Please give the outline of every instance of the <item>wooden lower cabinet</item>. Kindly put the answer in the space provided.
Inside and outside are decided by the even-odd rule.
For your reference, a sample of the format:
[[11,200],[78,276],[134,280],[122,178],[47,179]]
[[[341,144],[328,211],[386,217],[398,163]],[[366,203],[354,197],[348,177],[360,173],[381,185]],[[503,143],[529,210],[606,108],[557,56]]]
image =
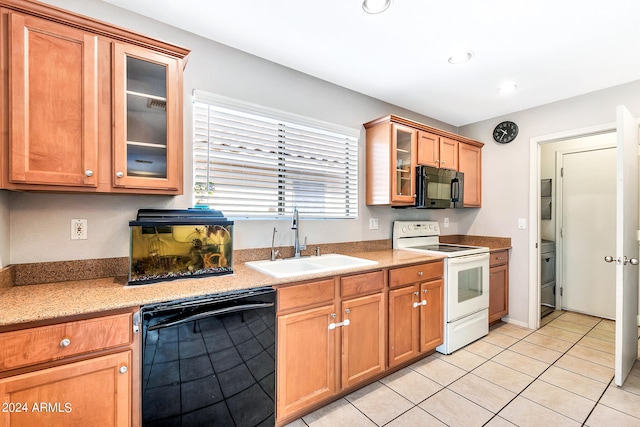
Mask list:
[[[282,426],[332,400],[384,375],[387,369],[416,358],[443,342],[443,262],[437,261],[394,270],[382,270],[278,287],[276,425]],[[411,280],[411,286],[397,286],[405,280]],[[393,281],[395,288],[386,292]]]
[[443,343],[444,325],[444,314],[443,310],[444,298],[444,281],[440,279],[420,284],[420,296],[422,305],[420,309],[420,352],[424,352],[432,350],[436,347]]
[[82,426],[126,427],[139,425],[140,410],[139,406],[140,356],[138,335],[133,333],[132,314],[138,309],[130,309],[104,315],[78,318],[65,322],[46,325],[25,326],[20,329],[0,333],[0,394],[0,425],[10,427],[52,426],[57,427]]
[[276,409],[278,418],[283,418],[310,405],[331,397],[336,391],[336,353],[338,336],[335,329],[330,330],[328,326],[333,322],[337,311],[334,304],[277,317],[277,398]]
[[47,426],[51,427],[82,426],[131,426],[131,386],[132,380],[130,368],[132,361],[131,351],[122,352],[19,375],[0,380],[0,394],[3,406],[0,411],[0,424],[7,427],[18,427]]
[[[279,289],[279,313],[277,319],[277,375],[276,412],[279,423],[288,417],[298,415],[307,408],[327,401],[341,391],[361,383],[385,370],[386,304],[383,271],[371,272],[290,286]],[[311,294],[326,302],[313,305]],[[330,304],[326,300],[330,295],[334,295]],[[299,301],[300,307],[295,307],[292,301]]]
[[509,304],[509,273],[508,250],[492,252],[490,255],[490,276],[489,283],[490,287],[489,292],[490,301],[489,306],[489,324],[495,323],[508,314]]
[[346,388],[352,386],[385,370],[385,331],[384,298],[382,292],[377,294],[351,299],[343,302],[343,319],[350,322],[348,326],[341,327],[342,339],[341,345],[342,349],[342,376],[341,387]]
[[389,366],[392,367],[403,363],[415,358],[421,353],[432,350],[443,342],[443,279],[437,279],[389,291]]

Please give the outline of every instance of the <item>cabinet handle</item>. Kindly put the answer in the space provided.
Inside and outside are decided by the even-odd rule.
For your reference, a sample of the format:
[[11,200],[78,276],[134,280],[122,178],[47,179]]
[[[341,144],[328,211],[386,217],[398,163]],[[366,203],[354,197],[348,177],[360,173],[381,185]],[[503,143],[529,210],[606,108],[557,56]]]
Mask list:
[[335,328],[343,326],[347,326],[350,324],[350,320],[348,319],[347,319],[342,322],[334,323],[329,324],[328,329],[331,330],[335,329]]
[[350,309],[346,308],[348,309],[345,309],[345,313],[348,314],[350,313]]
[[426,294],[428,291],[428,289],[423,289],[422,292]]
[[425,306],[427,305],[427,301],[426,300],[422,300],[420,303],[416,302],[413,303],[413,308],[417,308],[421,306]]
[[415,291],[414,294],[415,296],[419,296],[419,292],[417,291]]
[[117,178],[122,178],[124,175],[124,173],[120,171],[117,171],[119,172],[115,172],[117,173],[115,174]]
[[128,372],[128,367],[125,365],[124,365],[119,368],[119,373],[124,374],[127,372]]
[[336,313],[332,313],[331,316],[331,317],[335,319],[337,317]]
[[418,271],[418,276],[422,277],[423,276],[423,272],[422,271]]
[[441,164],[445,164],[445,161],[443,160],[442,159]]
[[435,160],[435,163],[440,163],[440,160]]
[[88,168],[85,172],[85,176],[89,177],[93,176],[93,171],[89,169]]
[[69,346],[71,342],[70,339],[66,338],[65,338],[61,340],[59,345],[61,346],[59,347],[67,347]]

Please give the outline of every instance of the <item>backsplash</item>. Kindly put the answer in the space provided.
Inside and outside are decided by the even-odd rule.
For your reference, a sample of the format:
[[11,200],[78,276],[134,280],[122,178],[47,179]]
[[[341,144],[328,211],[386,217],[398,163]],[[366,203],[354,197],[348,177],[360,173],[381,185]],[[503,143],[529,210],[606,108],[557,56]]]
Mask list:
[[[108,258],[84,260],[18,264],[12,265],[0,271],[0,287],[17,286],[59,282],[74,280],[88,280],[106,277],[128,276],[129,257],[119,257],[117,258]],[[392,243],[390,239],[369,241],[326,244],[309,246],[307,250],[302,251],[303,255],[314,255],[318,246],[322,254],[333,253],[343,253],[384,250],[392,248]],[[270,248],[234,250],[234,262],[240,263],[270,258]],[[293,246],[277,247],[284,258],[293,256]]]

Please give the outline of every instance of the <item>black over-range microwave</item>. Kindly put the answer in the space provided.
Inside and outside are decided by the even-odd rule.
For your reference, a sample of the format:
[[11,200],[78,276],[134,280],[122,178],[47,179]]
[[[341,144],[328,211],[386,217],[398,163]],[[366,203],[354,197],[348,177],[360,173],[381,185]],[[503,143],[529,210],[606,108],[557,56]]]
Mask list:
[[464,197],[464,173],[452,170],[444,169],[421,165],[416,167],[416,208],[431,208],[435,209],[452,208],[462,208]]

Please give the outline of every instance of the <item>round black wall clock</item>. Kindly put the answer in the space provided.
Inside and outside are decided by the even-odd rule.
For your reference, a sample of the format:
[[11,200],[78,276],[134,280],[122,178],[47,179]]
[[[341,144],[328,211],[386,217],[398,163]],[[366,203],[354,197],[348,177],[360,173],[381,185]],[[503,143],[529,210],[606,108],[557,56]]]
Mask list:
[[505,144],[510,142],[514,140],[518,134],[518,126],[513,122],[509,121],[505,121],[498,124],[495,128],[493,132],[493,137],[496,142]]

